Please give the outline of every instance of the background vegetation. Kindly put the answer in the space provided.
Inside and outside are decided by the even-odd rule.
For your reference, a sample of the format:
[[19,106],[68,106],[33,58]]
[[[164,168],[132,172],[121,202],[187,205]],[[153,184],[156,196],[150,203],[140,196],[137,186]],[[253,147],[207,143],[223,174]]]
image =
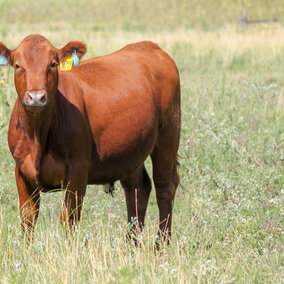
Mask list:
[[[158,223],[158,210],[153,189],[148,210],[145,230],[141,237],[143,245],[139,250],[125,242],[126,222],[126,211],[123,191],[119,186],[114,198],[107,196],[99,186],[89,186],[87,193],[80,229],[73,240],[66,240],[58,219],[64,193],[43,194],[41,210],[34,243],[27,247],[21,238],[19,225],[17,193],[13,172],[14,163],[7,146],[7,128],[16,93],[13,84],[13,70],[1,67],[0,74],[0,137],[0,283],[213,283],[284,283],[283,228],[284,172],[284,3],[279,0],[238,1],[172,0],[154,1],[150,0],[60,1],[0,0],[0,40],[13,49],[29,33],[42,33],[57,47],[63,46],[70,40],[83,40],[89,45],[86,58],[113,52],[128,43],[146,39],[156,42],[174,58],[180,71],[182,90],[182,136],[179,154],[181,185],[177,193],[174,211],[173,236],[172,245],[154,254],[153,249]],[[259,24],[242,25],[239,20],[245,7],[248,11],[248,20],[268,20]],[[147,169],[151,172],[151,164],[147,160]]]

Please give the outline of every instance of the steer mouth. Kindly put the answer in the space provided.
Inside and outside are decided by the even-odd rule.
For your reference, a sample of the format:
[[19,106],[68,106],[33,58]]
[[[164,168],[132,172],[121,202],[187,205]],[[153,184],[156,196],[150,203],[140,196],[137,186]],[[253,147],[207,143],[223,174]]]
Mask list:
[[44,106],[40,105],[24,105],[24,106],[26,110],[29,114],[36,114],[40,113],[45,109],[47,105]]
[[35,113],[33,114],[39,113],[45,109],[48,105],[48,103],[47,92],[43,90],[44,91],[26,91],[23,98],[22,103],[26,110],[30,113]]

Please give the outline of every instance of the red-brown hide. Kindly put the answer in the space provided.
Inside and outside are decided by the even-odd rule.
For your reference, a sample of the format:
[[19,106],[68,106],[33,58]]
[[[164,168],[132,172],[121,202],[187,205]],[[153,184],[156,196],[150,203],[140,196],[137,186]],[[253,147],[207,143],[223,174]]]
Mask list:
[[135,225],[136,229],[142,230],[148,200],[151,189],[151,182],[144,166],[145,159],[150,155],[153,163],[153,176],[160,216],[160,236],[167,240],[170,235],[173,203],[176,189],[179,182],[177,171],[177,155],[180,133],[180,85],[178,71],[172,59],[156,45],[150,42],[142,42],[129,45],[110,55],[88,59],[73,67],[71,71],[60,71],[58,66],[63,57],[76,49],[79,59],[86,53],[86,45],[81,42],[69,42],[63,49],[56,49],[44,36],[32,35],[25,38],[16,49],[10,50],[0,43],[0,53],[5,55],[15,70],[15,84],[18,95],[11,117],[8,136],[9,147],[16,163],[16,178],[20,203],[21,222],[23,229],[32,232],[38,214],[40,192],[61,188],[66,189],[66,196],[61,215],[62,222],[74,225],[80,218],[80,211],[87,184],[105,184],[120,180],[125,191],[128,215],[128,222],[138,221]]

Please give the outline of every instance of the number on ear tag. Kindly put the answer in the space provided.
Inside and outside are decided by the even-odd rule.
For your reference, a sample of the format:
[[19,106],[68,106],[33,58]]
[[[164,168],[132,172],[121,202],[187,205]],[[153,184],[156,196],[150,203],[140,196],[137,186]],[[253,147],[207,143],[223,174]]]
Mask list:
[[66,55],[63,60],[64,61],[60,62],[60,70],[66,71],[70,71],[72,68],[73,63],[73,59],[70,55]]
[[0,65],[7,65],[8,63],[8,58],[6,56],[2,55],[0,55]]

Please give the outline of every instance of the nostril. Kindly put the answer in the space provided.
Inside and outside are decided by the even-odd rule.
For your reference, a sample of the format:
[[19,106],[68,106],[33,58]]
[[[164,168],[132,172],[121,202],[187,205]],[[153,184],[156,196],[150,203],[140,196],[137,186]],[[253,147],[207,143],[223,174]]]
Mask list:
[[33,99],[33,95],[29,93],[27,93],[27,99],[28,101],[32,101]]
[[44,94],[41,99],[40,100],[40,101],[42,104],[46,103],[46,96]]

